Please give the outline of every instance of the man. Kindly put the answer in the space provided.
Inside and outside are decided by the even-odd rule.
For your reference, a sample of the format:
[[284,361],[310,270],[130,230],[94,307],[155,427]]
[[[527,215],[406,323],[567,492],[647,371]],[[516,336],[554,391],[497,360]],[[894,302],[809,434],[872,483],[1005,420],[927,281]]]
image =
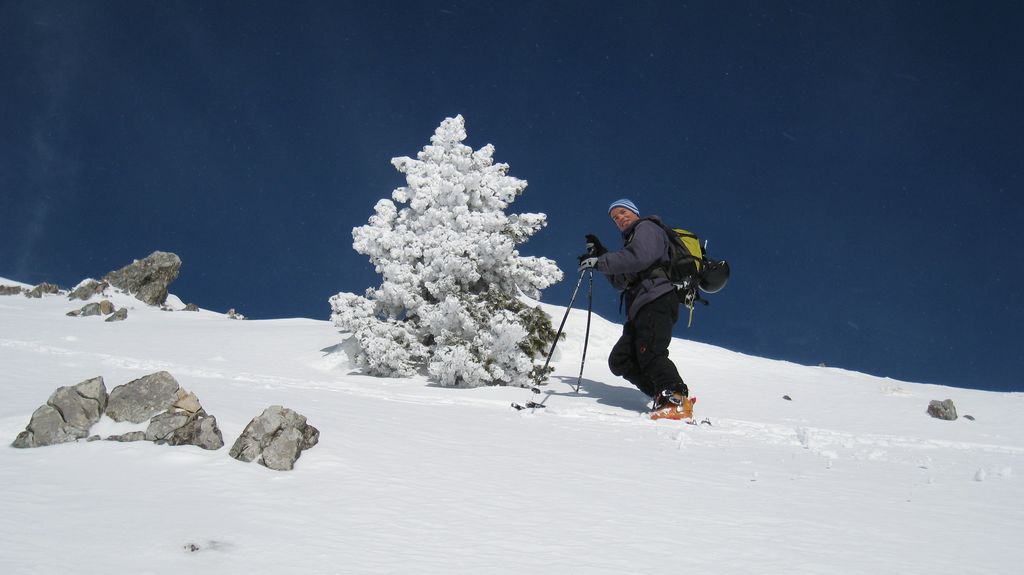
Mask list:
[[624,248],[610,253],[593,234],[587,235],[588,251],[581,259],[579,270],[595,269],[605,274],[613,286],[622,293],[627,312],[627,318],[620,338],[611,350],[608,361],[612,374],[621,376],[654,400],[653,418],[667,417],[677,419],[692,416],[692,406],[687,387],[669,356],[668,349],[672,336],[672,329],[679,316],[679,301],[674,285],[662,274],[651,273],[669,262],[669,240],[656,215],[641,219],[637,206],[630,199],[621,199],[611,203],[608,214],[622,233]]

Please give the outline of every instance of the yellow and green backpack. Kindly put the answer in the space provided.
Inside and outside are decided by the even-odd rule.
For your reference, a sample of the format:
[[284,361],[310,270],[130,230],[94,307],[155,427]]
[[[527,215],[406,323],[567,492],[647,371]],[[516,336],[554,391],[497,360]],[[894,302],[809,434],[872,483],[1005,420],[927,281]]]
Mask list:
[[699,290],[708,293],[715,293],[723,289],[730,276],[730,269],[727,261],[710,259],[706,254],[706,243],[702,244],[696,234],[681,228],[673,228],[655,220],[648,220],[659,224],[667,234],[669,241],[669,261],[665,264],[658,264],[651,270],[651,274],[662,275],[674,284],[681,303],[685,304],[690,311],[690,317],[688,325],[692,324],[692,315],[694,303],[699,301],[707,305],[708,301],[701,297]]

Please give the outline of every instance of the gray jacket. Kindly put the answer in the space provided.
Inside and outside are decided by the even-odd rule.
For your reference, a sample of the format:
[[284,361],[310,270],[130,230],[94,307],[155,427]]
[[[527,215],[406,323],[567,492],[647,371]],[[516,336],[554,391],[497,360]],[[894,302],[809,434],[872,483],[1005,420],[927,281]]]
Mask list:
[[[598,258],[597,270],[604,273],[615,288],[623,292],[627,309],[627,320],[633,320],[641,307],[657,298],[675,289],[673,285],[666,277],[642,277],[644,272],[657,262],[667,263],[669,259],[669,241],[665,232],[658,224],[642,218],[622,232],[625,247],[618,251],[606,253]],[[648,216],[651,220],[662,221],[656,216]]]

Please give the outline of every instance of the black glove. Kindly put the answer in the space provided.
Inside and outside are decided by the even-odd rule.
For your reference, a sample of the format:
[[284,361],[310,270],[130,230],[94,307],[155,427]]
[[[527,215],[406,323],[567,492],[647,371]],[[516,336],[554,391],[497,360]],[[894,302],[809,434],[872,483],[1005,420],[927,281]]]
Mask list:
[[608,252],[608,251],[601,243],[595,234],[587,234],[585,237],[587,244],[587,252],[589,255],[598,257]]
[[581,257],[580,261],[580,265],[578,269],[579,272],[583,272],[584,270],[596,268],[599,261],[597,257]]
[[608,251],[601,243],[599,239],[594,234],[586,234],[586,242],[587,250],[577,258],[580,263],[589,258],[596,258]]

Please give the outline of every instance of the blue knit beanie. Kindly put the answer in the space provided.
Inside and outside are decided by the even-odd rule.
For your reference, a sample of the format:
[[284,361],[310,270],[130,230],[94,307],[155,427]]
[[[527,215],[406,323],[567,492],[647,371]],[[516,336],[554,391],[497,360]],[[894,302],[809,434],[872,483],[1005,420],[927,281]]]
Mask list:
[[608,211],[609,213],[617,207],[622,207],[627,209],[639,216],[639,211],[635,204],[629,199],[624,198],[615,201],[609,206]]

